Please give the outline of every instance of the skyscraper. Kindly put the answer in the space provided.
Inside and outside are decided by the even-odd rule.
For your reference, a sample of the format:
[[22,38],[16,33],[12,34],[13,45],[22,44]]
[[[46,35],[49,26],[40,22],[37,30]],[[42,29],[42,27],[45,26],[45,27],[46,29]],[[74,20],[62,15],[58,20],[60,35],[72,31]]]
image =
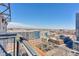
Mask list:
[[79,41],[79,13],[76,13],[76,33],[77,41]]
[[73,46],[74,44],[73,48],[78,51],[79,51],[79,13],[76,13],[76,41],[74,41]]

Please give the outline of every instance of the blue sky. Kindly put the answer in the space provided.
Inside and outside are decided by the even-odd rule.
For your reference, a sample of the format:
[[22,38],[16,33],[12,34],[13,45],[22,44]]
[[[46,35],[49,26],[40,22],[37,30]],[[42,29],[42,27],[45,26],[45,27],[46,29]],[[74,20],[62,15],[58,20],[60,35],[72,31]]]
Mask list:
[[54,3],[48,4],[42,4],[38,3],[40,4],[36,3],[38,4],[33,4],[29,3],[23,4],[18,3],[16,4],[11,4],[12,14],[12,22],[15,22],[24,24],[29,25],[33,25],[39,27],[55,28],[59,28],[70,29],[74,29],[75,27],[75,16],[76,12],[79,12],[79,4],[63,4],[59,3],[55,4]]

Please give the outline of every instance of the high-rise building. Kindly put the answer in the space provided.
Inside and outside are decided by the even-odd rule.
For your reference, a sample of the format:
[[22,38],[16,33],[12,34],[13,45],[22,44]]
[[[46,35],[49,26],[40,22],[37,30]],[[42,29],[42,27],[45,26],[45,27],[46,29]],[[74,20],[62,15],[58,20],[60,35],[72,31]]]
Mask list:
[[79,51],[79,13],[76,13],[76,41],[74,41],[73,46],[74,49],[78,51]]
[[79,41],[79,13],[76,13],[76,33],[77,41]]

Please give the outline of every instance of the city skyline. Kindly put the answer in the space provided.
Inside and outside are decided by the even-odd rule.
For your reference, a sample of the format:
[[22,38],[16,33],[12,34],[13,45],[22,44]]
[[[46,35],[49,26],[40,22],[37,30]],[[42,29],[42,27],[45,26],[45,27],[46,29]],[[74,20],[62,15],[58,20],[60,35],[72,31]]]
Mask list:
[[14,22],[18,24],[18,23],[21,24],[29,25],[31,28],[31,26],[34,27],[32,26],[39,27],[49,28],[56,29],[54,28],[59,29],[75,29],[75,16],[78,11],[79,11],[79,6],[78,8],[79,4],[75,4],[71,3],[73,4],[67,4],[69,3],[65,4],[59,3],[60,4],[56,3],[58,4],[55,3],[51,4],[53,3],[49,4],[47,3],[43,4],[39,3],[40,4],[35,4],[29,3],[31,4],[25,3],[27,4],[22,4],[18,3],[20,4],[11,4],[12,14],[12,22]]
[[23,3],[12,4],[8,3],[0,3],[0,10],[1,8],[0,13],[0,56],[79,56],[79,22],[78,24],[79,20],[79,15],[78,10],[79,10],[78,8],[79,4],[59,4],[53,3],[54,4],[50,3],[50,4],[45,3],[47,4],[37,3],[35,4],[29,3],[30,4],[26,3],[25,4]]

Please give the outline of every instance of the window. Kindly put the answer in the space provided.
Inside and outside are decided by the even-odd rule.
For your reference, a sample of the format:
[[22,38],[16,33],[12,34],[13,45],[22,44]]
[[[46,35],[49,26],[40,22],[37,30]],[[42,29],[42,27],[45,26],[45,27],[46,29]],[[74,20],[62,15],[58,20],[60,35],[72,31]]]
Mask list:
[[34,34],[35,39],[39,39],[40,37],[40,32],[39,31],[35,31]]
[[48,37],[48,33],[46,31],[45,36]]
[[4,23],[5,19],[2,19],[2,23]]

